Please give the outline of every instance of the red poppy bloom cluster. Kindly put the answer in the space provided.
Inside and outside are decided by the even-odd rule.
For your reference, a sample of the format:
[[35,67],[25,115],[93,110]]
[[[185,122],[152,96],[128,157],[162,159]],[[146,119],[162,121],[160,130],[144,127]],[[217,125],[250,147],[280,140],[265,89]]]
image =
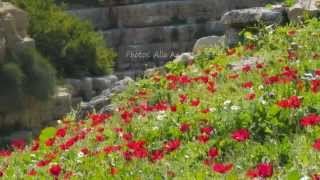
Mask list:
[[268,163],[261,163],[257,165],[255,169],[251,169],[247,171],[246,176],[247,174],[247,177],[253,178],[260,177],[264,178],[271,177],[273,174],[273,168],[272,164]]
[[300,97],[294,96],[292,96],[288,99],[282,100],[277,103],[277,105],[281,107],[282,108],[292,108],[296,109],[300,107],[301,106],[301,102],[299,98]]

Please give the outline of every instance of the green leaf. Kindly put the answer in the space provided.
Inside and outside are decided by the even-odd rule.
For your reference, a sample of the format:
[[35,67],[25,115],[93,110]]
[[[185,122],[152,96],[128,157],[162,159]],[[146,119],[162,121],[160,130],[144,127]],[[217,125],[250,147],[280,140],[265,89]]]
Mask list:
[[268,116],[269,117],[273,117],[277,114],[278,114],[279,111],[280,113],[280,108],[276,105],[274,105],[269,109],[267,117]]
[[40,143],[42,144],[47,140],[50,138],[54,137],[56,132],[56,128],[52,127],[47,127],[49,128],[46,128],[42,130],[40,135],[39,138]]
[[296,170],[291,172],[290,172],[287,177],[287,179],[294,180],[299,180],[300,179],[300,175],[298,171]]

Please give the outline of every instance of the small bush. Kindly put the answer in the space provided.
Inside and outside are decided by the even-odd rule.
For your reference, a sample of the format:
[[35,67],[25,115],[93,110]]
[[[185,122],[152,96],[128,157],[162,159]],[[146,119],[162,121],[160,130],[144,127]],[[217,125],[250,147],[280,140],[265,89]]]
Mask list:
[[111,73],[114,59],[115,59],[115,53],[111,50],[106,48],[105,41],[100,33],[95,32],[91,24],[87,22],[84,22],[68,14],[54,4],[53,0],[31,0],[27,1],[21,0],[13,0],[15,4],[26,10],[29,14],[31,18],[30,34],[36,41],[36,46],[39,51],[48,58],[57,70],[59,76],[76,77],[80,77],[88,75],[95,75]]
[[48,61],[33,49],[24,51],[18,54],[15,54],[8,58],[7,63],[0,65],[0,83],[3,85],[0,89],[0,113],[6,113],[20,110],[24,108],[24,100],[27,96],[43,102],[47,101],[54,91],[55,83],[55,71],[48,62]]

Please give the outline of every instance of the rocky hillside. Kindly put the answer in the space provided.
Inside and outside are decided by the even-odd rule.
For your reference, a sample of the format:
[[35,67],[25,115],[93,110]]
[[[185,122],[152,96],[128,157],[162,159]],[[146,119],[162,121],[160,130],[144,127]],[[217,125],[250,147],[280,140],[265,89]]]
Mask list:
[[273,1],[271,0],[223,0],[170,0],[133,0],[113,1],[107,0],[106,7],[98,8],[71,10],[71,13],[83,19],[90,20],[95,26],[100,31],[104,34],[108,44],[118,52],[119,56],[116,68],[122,74],[132,75],[138,72],[142,72],[145,68],[162,65],[179,53],[191,50],[193,45],[198,38],[209,35],[222,35],[224,32],[224,26],[219,21],[222,15],[229,10],[261,6]]

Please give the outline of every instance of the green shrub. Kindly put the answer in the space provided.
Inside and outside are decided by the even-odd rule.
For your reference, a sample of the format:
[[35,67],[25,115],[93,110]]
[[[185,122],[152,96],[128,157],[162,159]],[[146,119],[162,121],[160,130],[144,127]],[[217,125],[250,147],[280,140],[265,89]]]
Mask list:
[[297,0],[284,0],[284,4],[289,7],[293,6],[296,1]]
[[12,55],[8,59],[6,64],[0,65],[0,83],[3,85],[0,89],[0,113],[6,113],[20,110],[24,108],[24,102],[25,98],[32,98],[39,101],[43,102],[47,101],[54,91],[55,83],[55,72],[54,70],[45,58],[44,58],[38,53],[34,49],[30,49],[20,53]]
[[107,74],[112,71],[113,61],[115,58],[115,53],[111,50],[106,48],[105,41],[100,33],[95,32],[91,24],[87,22],[84,22],[68,14],[54,4],[53,0],[31,0],[27,1],[21,0],[13,0],[15,4],[26,10],[29,14],[31,18],[30,34],[35,40],[37,49],[48,58],[57,70],[59,76],[76,77],[91,75]]

